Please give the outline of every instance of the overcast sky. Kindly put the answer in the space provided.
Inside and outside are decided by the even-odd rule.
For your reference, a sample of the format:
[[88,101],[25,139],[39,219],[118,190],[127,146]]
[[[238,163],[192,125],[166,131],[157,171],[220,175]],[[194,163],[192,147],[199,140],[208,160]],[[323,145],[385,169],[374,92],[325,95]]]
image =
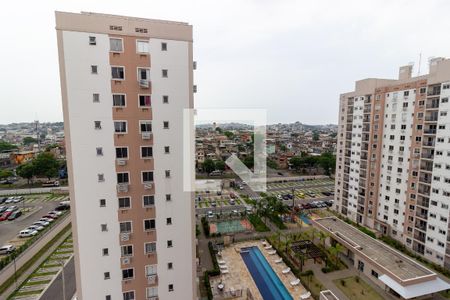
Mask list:
[[416,74],[420,52],[422,56],[421,74],[427,72],[427,59],[433,56],[450,56],[449,19],[450,1],[409,1],[359,0],[352,1],[234,0],[221,1],[121,0],[55,0],[23,1],[8,1],[0,11],[0,23],[2,29],[0,87],[0,124],[25,121],[61,121],[62,117],[54,14],[55,10],[75,12],[88,11],[190,22],[194,27],[194,58],[199,64],[194,78],[199,90],[195,97],[195,105],[199,108],[267,108],[269,123],[299,121],[312,124],[337,123],[339,94],[353,89],[355,80],[370,77],[396,78],[399,66],[414,62]]

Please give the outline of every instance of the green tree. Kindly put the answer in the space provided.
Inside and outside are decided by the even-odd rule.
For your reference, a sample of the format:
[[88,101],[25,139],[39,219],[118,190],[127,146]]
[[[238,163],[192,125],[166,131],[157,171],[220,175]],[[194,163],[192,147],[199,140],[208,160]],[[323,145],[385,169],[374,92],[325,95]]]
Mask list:
[[277,169],[278,168],[278,164],[273,160],[268,159],[267,162],[267,167],[274,169]]
[[24,139],[23,137],[22,143],[25,145],[35,144],[37,143],[37,139],[36,139],[32,137],[25,137]]
[[228,139],[232,139],[234,136],[234,134],[230,131],[225,131],[224,134]]
[[205,172],[209,173],[215,170],[215,164],[213,160],[211,159],[206,159],[203,163],[203,168],[205,171]]
[[13,172],[10,170],[4,169],[0,169],[0,179],[5,179],[13,176]]
[[320,167],[324,169],[326,175],[330,176],[333,172],[334,173],[336,162],[336,158],[332,153],[326,152],[328,153],[323,153],[318,159],[318,163],[320,166]]
[[219,127],[216,127],[215,131],[218,133],[222,133],[223,130]]
[[320,136],[318,132],[316,131],[314,131],[313,134],[313,141],[319,141]]
[[221,160],[219,160],[215,162],[215,169],[217,170],[224,171],[225,169],[225,162]]
[[252,156],[248,156],[243,159],[243,163],[249,168],[253,168],[254,164],[254,157]]
[[15,145],[2,140],[0,140],[0,152],[16,149],[19,148]]
[[49,179],[58,175],[58,171],[60,166],[60,164],[53,154],[49,152],[43,152],[38,155],[32,162],[35,170],[35,175],[38,176],[44,176],[48,178]]
[[23,178],[26,178],[28,182],[29,185],[31,180],[32,183],[32,179],[35,174],[35,170],[34,166],[32,162],[28,162],[19,166],[16,171],[19,176]]
[[287,148],[286,145],[282,144],[281,146],[280,144],[280,150],[284,152],[288,149]]

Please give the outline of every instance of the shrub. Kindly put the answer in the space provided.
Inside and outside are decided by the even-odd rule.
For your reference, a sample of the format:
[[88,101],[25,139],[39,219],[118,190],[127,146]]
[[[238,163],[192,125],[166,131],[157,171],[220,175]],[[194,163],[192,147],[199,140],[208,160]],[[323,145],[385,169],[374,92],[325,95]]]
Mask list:
[[251,223],[257,232],[266,232],[271,230],[266,226],[266,225],[260,218],[259,216],[254,214],[250,214],[249,216],[248,214],[248,219]]
[[282,229],[287,229],[286,225],[284,224],[282,220],[279,216],[275,214],[271,214],[270,216],[269,214],[269,218],[273,224],[277,226],[277,228]]
[[209,224],[208,220],[204,217],[202,217],[201,220],[202,225],[205,236],[208,237],[210,236]]

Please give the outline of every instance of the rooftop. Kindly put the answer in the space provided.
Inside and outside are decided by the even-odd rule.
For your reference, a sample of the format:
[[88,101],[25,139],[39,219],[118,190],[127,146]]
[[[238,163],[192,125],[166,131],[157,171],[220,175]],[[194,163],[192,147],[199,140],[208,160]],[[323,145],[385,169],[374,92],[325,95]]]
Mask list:
[[397,251],[377,240],[367,235],[356,228],[335,217],[315,219],[314,222],[333,235],[344,242],[344,246],[350,248],[372,261],[387,273],[395,277],[402,282],[429,276],[430,281],[436,277],[435,273]]

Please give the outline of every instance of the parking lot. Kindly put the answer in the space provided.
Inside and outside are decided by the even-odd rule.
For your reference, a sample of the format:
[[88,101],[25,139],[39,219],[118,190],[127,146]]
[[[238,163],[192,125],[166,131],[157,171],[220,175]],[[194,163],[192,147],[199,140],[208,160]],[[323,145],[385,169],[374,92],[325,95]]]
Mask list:
[[38,194],[34,195],[24,195],[24,200],[18,203],[0,204],[0,206],[5,206],[9,207],[13,205],[17,206],[22,212],[22,215],[16,219],[11,221],[7,220],[0,222],[0,246],[7,244],[14,244],[16,247],[22,244],[26,239],[17,238],[18,233],[40,219],[50,211],[54,210],[58,206],[61,201],[66,201],[69,197],[66,195]]
[[246,204],[244,200],[240,198],[238,192],[234,191],[230,189],[223,189],[220,193],[214,192],[196,192],[195,201],[196,207],[196,211],[198,215],[206,215],[208,211],[212,211],[217,214],[222,213],[241,212],[245,210],[245,206]]

